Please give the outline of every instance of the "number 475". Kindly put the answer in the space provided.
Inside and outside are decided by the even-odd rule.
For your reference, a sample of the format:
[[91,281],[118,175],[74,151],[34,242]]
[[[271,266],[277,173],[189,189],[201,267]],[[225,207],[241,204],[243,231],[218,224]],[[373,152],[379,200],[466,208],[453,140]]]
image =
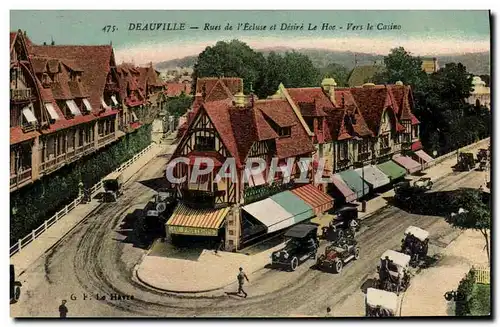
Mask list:
[[115,32],[117,29],[115,25],[107,25],[102,28],[103,33],[104,32],[107,33],[111,32]]

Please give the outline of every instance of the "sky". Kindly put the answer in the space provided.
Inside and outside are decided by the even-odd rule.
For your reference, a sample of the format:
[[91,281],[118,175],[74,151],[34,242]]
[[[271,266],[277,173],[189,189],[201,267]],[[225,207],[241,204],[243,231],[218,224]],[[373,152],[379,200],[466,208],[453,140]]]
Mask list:
[[[256,49],[281,46],[295,48],[315,48],[332,50],[387,54],[391,48],[401,46],[416,55],[437,55],[490,51],[489,11],[414,11],[410,10],[390,11],[351,11],[347,10],[325,11],[306,10],[302,11],[175,11],[99,10],[65,11],[45,10],[41,11],[25,10],[11,10],[10,15],[10,30],[23,29],[34,43],[40,44],[54,40],[56,44],[113,44],[117,62],[130,61],[139,64],[173,59],[196,54],[220,40],[240,39]],[[241,30],[245,23],[261,27],[265,26],[266,30]],[[137,23],[158,28],[159,30],[137,30]],[[282,25],[303,26],[302,30],[281,30]],[[398,29],[380,29],[384,26],[396,26]],[[224,30],[227,25],[232,26],[233,30]],[[168,30],[168,23],[177,30]],[[270,30],[271,26],[276,24],[276,30]],[[204,30],[207,23],[212,29]],[[185,30],[178,30],[183,23]],[[325,23],[329,28],[322,29]]]

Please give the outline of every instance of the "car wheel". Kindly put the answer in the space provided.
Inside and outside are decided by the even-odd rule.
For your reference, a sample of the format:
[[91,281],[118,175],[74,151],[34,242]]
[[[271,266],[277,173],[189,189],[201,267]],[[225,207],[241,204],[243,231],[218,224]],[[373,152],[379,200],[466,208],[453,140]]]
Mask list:
[[14,300],[17,302],[18,301],[20,297],[21,291],[20,287],[16,287],[15,289]]
[[298,265],[298,259],[297,257],[293,257],[290,264],[291,271],[295,271],[297,269]]
[[359,248],[356,248],[354,256],[354,259],[357,260],[359,259]]
[[340,273],[342,271],[343,265],[342,261],[340,260],[336,260],[336,262],[334,264],[334,272],[336,273]]

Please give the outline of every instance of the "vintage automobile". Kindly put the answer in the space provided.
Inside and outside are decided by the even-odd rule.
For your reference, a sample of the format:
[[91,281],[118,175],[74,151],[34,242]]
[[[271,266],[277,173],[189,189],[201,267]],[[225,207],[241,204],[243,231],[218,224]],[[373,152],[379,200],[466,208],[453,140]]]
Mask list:
[[459,153],[458,161],[456,167],[457,170],[462,171],[470,171],[470,170],[475,168],[476,162],[474,158],[474,154],[472,153],[467,153],[461,152],[463,153]]
[[379,289],[385,290],[391,292],[399,293],[406,290],[409,285],[410,281],[409,263],[411,259],[410,256],[393,250],[387,250],[382,255],[380,264],[377,268],[379,275]]
[[433,185],[431,178],[427,177],[423,177],[415,181],[414,180],[413,187],[417,190],[426,191],[431,189]]
[[331,244],[325,248],[325,253],[320,256],[317,261],[316,265],[318,269],[332,271],[339,274],[342,270],[344,265],[345,264],[352,260],[357,260],[359,257],[359,248],[356,241],[352,239],[345,238],[337,242]]
[[103,182],[104,193],[102,198],[103,202],[115,202],[117,198],[123,193],[121,189],[123,184],[122,176],[122,172],[115,172],[107,176],[107,177]]
[[392,317],[397,315],[398,303],[398,297],[395,293],[382,290],[374,288],[368,288],[366,294],[365,302],[366,310],[366,317]]
[[487,169],[488,165],[488,161],[487,159],[483,159],[479,162],[479,167],[477,168],[481,171],[483,171]]
[[401,252],[410,255],[411,259],[410,263],[413,265],[417,265],[421,259],[426,257],[428,252],[429,232],[420,228],[413,226],[409,226],[404,233],[404,237],[402,241]]
[[425,192],[431,189],[433,185],[431,178],[427,177],[422,177],[411,184],[411,180],[407,180],[397,183],[394,188],[395,194],[395,200],[400,201],[406,201],[410,199],[413,195],[417,195]]
[[477,162],[480,162],[484,160],[487,161],[489,157],[489,150],[483,148],[479,150],[477,154]]
[[146,212],[146,217],[162,217],[163,213],[167,212],[175,205],[177,201],[176,196],[176,190],[172,189],[159,189],[157,194],[154,195],[151,200],[148,204],[148,209]]
[[358,211],[357,207],[351,206],[345,206],[335,212],[336,218],[331,221],[328,226],[322,227],[322,233],[321,237],[329,241],[335,241],[341,239],[345,236],[352,237],[359,231],[361,226],[360,221],[358,218]]
[[21,292],[22,283],[16,280],[15,272],[15,268],[14,265],[10,264],[10,302],[13,303],[17,302],[19,300]]
[[284,248],[272,253],[271,258],[273,267],[287,267],[291,272],[297,269],[298,265],[309,259],[315,259],[319,245],[319,241],[317,235],[318,224],[306,223],[293,226],[284,235],[288,240]]

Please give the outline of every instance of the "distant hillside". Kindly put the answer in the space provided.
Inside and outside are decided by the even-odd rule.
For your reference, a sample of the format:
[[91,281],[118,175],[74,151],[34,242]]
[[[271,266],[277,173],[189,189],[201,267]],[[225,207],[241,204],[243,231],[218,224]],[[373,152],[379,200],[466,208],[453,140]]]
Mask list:
[[[286,47],[277,47],[257,50],[267,56],[272,51],[278,53],[283,53],[294,50],[308,56],[316,67],[323,68],[330,63],[336,63],[344,66],[350,70],[355,66],[355,59],[358,66],[365,65],[382,64],[384,56],[375,54],[363,53],[356,53],[348,51],[333,51],[329,50],[308,48],[294,49]],[[490,56],[489,52],[484,52],[480,53],[472,53],[442,56],[437,56],[439,65],[443,67],[446,63],[453,62],[460,62],[466,66],[468,71],[476,75],[485,74],[490,74]],[[160,70],[177,67],[191,67],[196,63],[197,56],[189,56],[187,57],[161,62],[156,64],[156,69]],[[434,57],[432,56],[422,56],[425,57]]]

